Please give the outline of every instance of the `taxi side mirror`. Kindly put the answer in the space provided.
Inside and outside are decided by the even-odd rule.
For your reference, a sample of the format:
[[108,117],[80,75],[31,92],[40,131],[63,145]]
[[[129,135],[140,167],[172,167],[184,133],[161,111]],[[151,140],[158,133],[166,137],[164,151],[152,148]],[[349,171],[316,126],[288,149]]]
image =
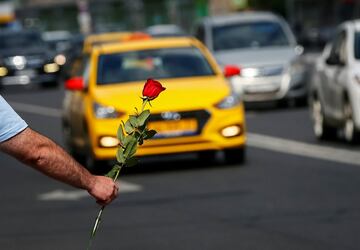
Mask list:
[[228,78],[234,76],[239,75],[241,71],[239,67],[238,66],[230,65],[226,65],[224,68],[224,74],[226,78]]
[[76,91],[80,91],[85,90],[85,86],[84,81],[82,77],[75,77],[68,79],[65,83],[65,89],[67,90]]

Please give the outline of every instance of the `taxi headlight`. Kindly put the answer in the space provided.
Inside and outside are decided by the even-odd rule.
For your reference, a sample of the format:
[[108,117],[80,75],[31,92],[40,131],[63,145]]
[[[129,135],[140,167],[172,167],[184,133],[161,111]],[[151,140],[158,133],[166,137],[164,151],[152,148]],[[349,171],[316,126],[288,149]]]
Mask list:
[[228,138],[232,137],[237,136],[243,133],[243,131],[242,126],[238,125],[232,125],[227,127],[226,127],[222,129],[220,133],[221,133],[222,136]]
[[117,147],[119,145],[119,141],[116,137],[110,136],[102,136],[101,138],[100,136],[99,143],[100,147],[108,148]]
[[44,67],[44,71],[47,73],[54,73],[58,71],[59,70],[59,66],[55,63],[48,63],[50,64],[45,64]]
[[94,102],[93,107],[95,117],[101,119],[118,118],[120,115],[120,113],[116,111],[116,110],[114,107],[110,106],[105,106],[98,103]]
[[216,107],[220,109],[226,109],[231,108],[239,104],[241,101],[238,95],[234,93],[232,93],[232,94],[224,98],[223,100],[216,104]]

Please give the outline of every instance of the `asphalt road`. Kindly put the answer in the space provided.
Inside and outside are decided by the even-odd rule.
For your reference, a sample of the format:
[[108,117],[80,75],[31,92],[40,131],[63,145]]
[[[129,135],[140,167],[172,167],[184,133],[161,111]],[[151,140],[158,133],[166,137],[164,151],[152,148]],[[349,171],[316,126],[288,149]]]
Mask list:
[[[270,109],[258,111],[248,110],[249,147],[247,153],[247,163],[243,166],[200,166],[193,158],[163,159],[159,162],[146,162],[136,169],[122,174],[121,179],[123,192],[115,202],[106,208],[101,226],[91,249],[102,250],[137,250],[141,249],[158,250],[216,250],[220,249],[265,250],[353,250],[360,248],[360,198],[360,162],[358,158],[359,146],[350,146],[342,141],[317,142],[312,133],[307,107],[306,108]],[[55,249],[72,250],[86,249],[89,233],[98,210],[96,203],[85,193],[50,179],[3,154],[0,154],[1,170],[0,193],[2,200],[0,207],[0,249],[50,250]],[[60,110],[63,92],[59,90],[4,90],[3,95],[18,111],[32,128],[63,144],[61,135]]]

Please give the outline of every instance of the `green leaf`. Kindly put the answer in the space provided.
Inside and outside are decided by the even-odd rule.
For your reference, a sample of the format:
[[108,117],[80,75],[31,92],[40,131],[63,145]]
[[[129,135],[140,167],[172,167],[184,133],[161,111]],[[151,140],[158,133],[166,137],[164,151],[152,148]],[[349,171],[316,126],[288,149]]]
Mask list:
[[137,139],[133,136],[129,136],[127,137],[131,137],[129,141],[125,147],[124,151],[124,155],[125,159],[129,159],[128,158],[133,156],[136,152],[137,148]]
[[125,137],[123,145],[123,148],[125,148],[132,139],[134,136],[135,135],[129,135]]
[[124,125],[120,124],[118,129],[117,132],[117,137],[121,143],[122,144],[123,144],[125,137],[124,133],[123,126]]
[[114,180],[117,175],[118,175],[118,170],[119,172],[121,168],[120,166],[116,164],[116,165],[113,166],[113,167],[105,176],[112,178]]
[[138,124],[137,117],[133,115],[130,115],[129,117],[129,121],[134,129],[135,128],[139,125]]
[[124,153],[123,149],[120,147],[117,149],[116,157],[118,162],[122,164],[124,164],[126,159]]
[[147,139],[151,139],[153,136],[154,138],[154,136],[157,132],[154,130],[148,130],[144,132],[144,139],[146,140]]
[[138,126],[142,126],[146,123],[148,118],[149,118],[150,114],[150,111],[148,110],[144,110],[137,118]]
[[125,130],[127,134],[132,134],[134,132],[134,128],[130,121],[131,120],[127,120],[125,124]]
[[127,159],[125,163],[127,167],[131,167],[136,165],[137,163],[138,165],[138,159],[135,157],[130,157],[132,158]]

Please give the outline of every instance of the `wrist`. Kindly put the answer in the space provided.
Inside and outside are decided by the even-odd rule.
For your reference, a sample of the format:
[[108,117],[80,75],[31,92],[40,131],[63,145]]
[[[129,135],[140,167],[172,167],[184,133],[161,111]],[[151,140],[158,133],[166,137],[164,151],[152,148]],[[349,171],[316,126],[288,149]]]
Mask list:
[[88,172],[85,179],[83,189],[87,190],[90,193],[93,191],[96,185],[96,176],[95,176]]

